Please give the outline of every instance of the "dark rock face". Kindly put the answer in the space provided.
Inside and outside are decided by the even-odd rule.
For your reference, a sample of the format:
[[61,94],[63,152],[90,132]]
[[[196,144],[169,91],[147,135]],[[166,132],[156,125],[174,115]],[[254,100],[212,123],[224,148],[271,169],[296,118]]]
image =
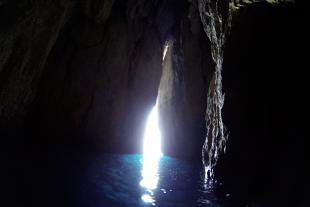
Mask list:
[[248,8],[242,11],[239,21],[233,28],[225,51],[224,68],[224,88],[226,92],[226,100],[224,108],[224,120],[230,132],[229,140],[226,153],[218,167],[218,176],[223,178],[225,184],[236,192],[241,189],[242,196],[257,201],[260,206],[307,206],[303,203],[307,198],[305,193],[308,186],[307,154],[306,128],[305,121],[307,117],[306,113],[308,106],[301,100],[307,89],[306,71],[302,69],[307,60],[300,48],[304,41],[308,41],[303,32],[303,16],[297,8],[276,8],[266,4],[259,4]]
[[121,151],[139,150],[145,118],[151,106],[155,103],[159,81],[161,75],[162,47],[154,21],[154,4],[146,3],[141,7],[123,2],[117,2],[114,7],[109,20],[104,24],[95,20],[79,16],[76,20],[64,30],[60,39],[51,54],[47,65],[47,69],[42,82],[43,87],[37,101],[40,111],[39,119],[43,118],[48,124],[47,130],[53,131],[53,127],[58,131],[67,134],[71,137],[78,138],[80,142],[100,150],[110,150],[117,149]]
[[36,2],[28,1],[21,2],[17,1],[5,1],[0,5],[1,21],[0,46],[0,111],[0,124],[3,125],[10,121],[21,118],[27,112],[27,108],[32,101],[36,94],[37,87],[47,58],[58,36],[60,30],[66,21],[71,4],[71,1],[46,1],[40,3]]

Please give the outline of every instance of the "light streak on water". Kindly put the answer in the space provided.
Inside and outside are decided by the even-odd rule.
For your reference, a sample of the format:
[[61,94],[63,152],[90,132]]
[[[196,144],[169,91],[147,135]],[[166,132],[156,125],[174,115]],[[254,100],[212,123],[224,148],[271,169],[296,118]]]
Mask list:
[[158,112],[157,105],[155,105],[152,110],[147,120],[144,136],[143,149],[143,161],[142,159],[143,164],[141,173],[142,177],[140,184],[142,187],[146,189],[146,193],[142,195],[141,199],[147,203],[151,203],[155,206],[155,200],[153,196],[153,192],[157,187],[159,179],[159,161],[162,156],[161,147],[161,134],[158,122]]

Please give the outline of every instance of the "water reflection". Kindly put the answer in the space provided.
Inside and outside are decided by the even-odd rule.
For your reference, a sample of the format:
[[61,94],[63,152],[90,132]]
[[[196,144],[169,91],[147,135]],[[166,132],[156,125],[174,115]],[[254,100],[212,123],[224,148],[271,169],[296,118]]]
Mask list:
[[227,196],[225,191],[224,197],[218,198],[212,189],[206,189],[203,185],[205,184],[204,179],[204,171],[201,165],[196,165],[166,156],[160,157],[154,165],[150,165],[151,162],[146,162],[148,156],[143,157],[141,154],[103,154],[105,155],[92,157],[86,162],[92,164],[89,168],[90,182],[83,183],[83,187],[79,188],[83,191],[80,196],[82,206],[96,207],[100,206],[109,207],[141,207],[152,206],[169,207],[173,206],[182,207],[191,207],[198,206],[207,207],[234,206],[230,204],[232,196]]
[[153,190],[155,190],[157,187],[159,179],[159,162],[162,156],[161,147],[161,135],[158,123],[158,110],[156,104],[153,108],[147,120],[145,132],[144,136],[143,151],[143,158],[142,162],[143,166],[141,171],[142,179],[140,182],[140,186],[141,186],[145,189],[145,193],[143,194],[141,198],[144,202],[149,203],[155,205],[155,200]]
[[196,165],[166,156],[163,156],[161,150],[161,136],[158,124],[158,120],[157,107],[155,106],[152,110],[147,120],[143,145],[143,155],[139,154],[107,154],[97,157],[91,158],[92,167],[90,167],[91,183],[86,183],[83,188],[83,202],[83,206],[136,207],[156,206],[165,207],[176,206],[181,207],[206,206],[220,207],[223,200],[218,200],[212,189],[206,187],[206,177],[203,170],[200,165]]
[[152,198],[153,197],[148,194],[144,194],[144,196],[143,194],[141,198],[144,202],[149,203],[155,203],[155,200]]

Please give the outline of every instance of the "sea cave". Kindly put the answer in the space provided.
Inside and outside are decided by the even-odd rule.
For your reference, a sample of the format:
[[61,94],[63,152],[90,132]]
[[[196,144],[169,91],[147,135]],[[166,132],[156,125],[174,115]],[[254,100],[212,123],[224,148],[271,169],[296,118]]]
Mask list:
[[4,161],[2,165],[3,179],[0,207],[145,207],[149,206],[170,207],[310,207],[310,191],[307,124],[308,95],[307,84],[307,34],[306,5],[300,0],[44,0],[0,0],[0,135]]

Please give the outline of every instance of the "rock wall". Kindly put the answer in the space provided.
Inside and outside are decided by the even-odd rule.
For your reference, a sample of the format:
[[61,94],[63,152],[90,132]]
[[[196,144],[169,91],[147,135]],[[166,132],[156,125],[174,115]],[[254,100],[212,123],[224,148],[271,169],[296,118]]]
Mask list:
[[[204,139],[204,112],[206,104],[206,87],[211,66],[208,40],[203,32],[195,1],[164,0],[160,1],[134,0],[123,1],[119,0],[100,1],[94,0],[67,1],[48,1],[41,3],[34,1],[4,1],[0,6],[4,18],[10,17],[11,21],[1,23],[8,26],[1,28],[0,39],[1,43],[0,48],[0,94],[1,98],[0,111],[1,129],[9,131],[15,130],[17,125],[30,131],[31,137],[27,142],[32,142],[47,146],[53,143],[60,146],[81,146],[102,151],[140,152],[146,116],[156,101],[162,69],[171,69],[171,85],[162,84],[162,91],[169,91],[171,97],[161,103],[163,121],[162,126],[164,137],[164,152],[171,155],[187,158],[200,157],[200,148]],[[173,40],[173,48],[169,57],[171,64],[168,68],[162,59],[163,47],[167,40]]]
[[51,53],[42,82],[42,89],[36,101],[38,107],[36,108],[37,120],[45,119],[43,128],[49,131],[60,132],[73,139],[78,139],[79,144],[100,150],[106,150],[111,151],[115,150],[128,152],[139,151],[144,124],[148,112],[156,100],[159,81],[161,74],[162,44],[154,21],[156,8],[154,2],[144,2],[137,6],[135,1],[124,2],[120,1],[115,3],[109,19],[103,23],[95,19],[91,19],[87,16],[77,16],[63,32],[59,40]]
[[217,170],[219,178],[222,178],[224,184],[242,197],[260,201],[252,205],[269,206],[302,206],[303,197],[306,187],[305,182],[308,178],[307,161],[307,148],[306,115],[307,107],[303,97],[307,92],[307,75],[304,69],[307,59],[299,47],[308,41],[303,31],[303,27],[305,18],[299,9],[290,7],[274,7],[267,4],[251,5],[242,12],[238,22],[233,28],[225,51],[224,68],[224,88],[226,95],[224,110],[224,118],[230,133],[226,154],[222,158]]
[[180,22],[181,26],[172,39],[168,39],[168,45],[169,45],[163,65],[163,75],[159,89],[159,107],[161,119],[161,127],[163,135],[163,148],[166,153],[187,159],[197,158],[201,158],[201,150],[205,137],[205,115],[207,87],[210,80],[209,74],[211,74],[212,63],[210,54],[209,43],[206,36],[203,31],[196,2],[191,3],[187,12],[183,14]]
[[1,1],[0,10],[1,19],[0,42],[0,124],[4,125],[10,122],[19,122],[28,110],[27,108],[35,97],[39,81],[46,61],[50,51],[58,37],[60,31],[68,17],[69,12],[72,5],[70,0],[63,1],[46,1],[42,2],[32,1]]

